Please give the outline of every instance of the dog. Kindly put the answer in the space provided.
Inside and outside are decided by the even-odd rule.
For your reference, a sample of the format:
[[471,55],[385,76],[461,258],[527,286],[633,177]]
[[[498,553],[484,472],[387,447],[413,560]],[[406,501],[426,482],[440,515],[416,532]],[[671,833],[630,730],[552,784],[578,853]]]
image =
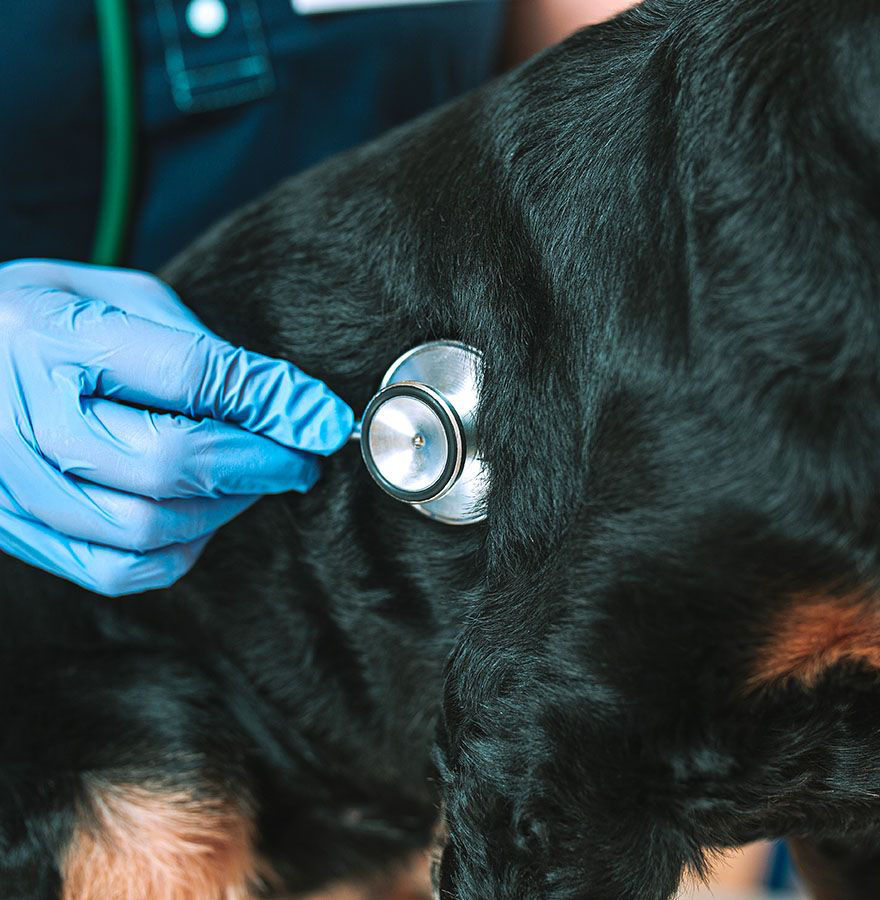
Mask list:
[[479,445],[492,477],[484,523],[458,529],[421,517],[376,489],[352,445],[332,457],[311,493],[266,498],[215,536],[194,571],[170,590],[123,601],[102,599],[4,557],[0,609],[0,894],[5,898],[209,900],[307,891],[335,880],[392,871],[428,846],[442,816],[445,841],[436,888],[444,900],[667,900],[687,870],[705,873],[714,852],[759,838],[788,838],[817,897],[863,900],[880,896],[880,5],[876,0],[647,0],[643,6],[573,37],[475,93],[288,182],[212,229],[163,273],[212,330],[250,349],[291,360],[362,410],[391,360],[426,339],[456,338],[483,351]]

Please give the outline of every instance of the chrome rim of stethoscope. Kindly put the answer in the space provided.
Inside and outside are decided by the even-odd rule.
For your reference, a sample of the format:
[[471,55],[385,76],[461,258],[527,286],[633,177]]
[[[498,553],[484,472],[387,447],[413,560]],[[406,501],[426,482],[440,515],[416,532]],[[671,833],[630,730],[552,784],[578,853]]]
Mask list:
[[478,406],[482,356],[479,351],[458,341],[442,340],[423,344],[402,355],[391,365],[382,380],[379,391],[368,404],[360,428],[361,451],[366,467],[378,485],[393,498],[410,504],[421,513],[433,519],[450,524],[473,524],[485,519],[485,500],[488,488],[488,472],[478,453],[475,437],[475,423]]

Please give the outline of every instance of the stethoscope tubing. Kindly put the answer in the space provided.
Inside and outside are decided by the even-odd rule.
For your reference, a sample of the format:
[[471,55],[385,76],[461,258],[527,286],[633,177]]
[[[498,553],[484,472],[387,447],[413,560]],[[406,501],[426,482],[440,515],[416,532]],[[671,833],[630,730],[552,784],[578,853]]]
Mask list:
[[104,119],[104,160],[100,201],[91,257],[94,264],[115,265],[121,261],[130,224],[136,174],[137,128],[133,35],[127,0],[95,0],[95,4],[103,77]]

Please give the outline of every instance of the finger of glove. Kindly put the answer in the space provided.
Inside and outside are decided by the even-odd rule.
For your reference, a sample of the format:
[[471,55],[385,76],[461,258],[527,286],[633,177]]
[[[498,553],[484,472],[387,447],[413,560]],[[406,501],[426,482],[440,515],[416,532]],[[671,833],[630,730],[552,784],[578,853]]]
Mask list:
[[255,496],[245,496],[158,501],[58,475],[61,482],[56,491],[37,483],[29,493],[25,510],[33,519],[72,539],[105,545],[119,550],[145,552],[180,543],[188,543],[215,531],[248,508],[259,498]]
[[181,300],[173,289],[159,279],[145,272],[50,260],[27,259],[0,265],[0,291],[20,289],[49,288],[102,302],[131,314],[168,326],[196,333],[213,334]]
[[31,423],[42,455],[60,472],[117,490],[155,499],[249,495],[309,490],[320,476],[320,461],[316,456],[289,448],[261,435],[252,434],[234,425],[210,419],[196,421],[185,416],[150,412],[99,398],[81,401],[69,416],[38,417]]
[[0,499],[7,511],[44,524],[55,533],[72,539],[102,544],[119,550],[143,552],[178,543],[185,543],[212,532],[253,503],[256,497],[236,497],[213,499],[157,501],[87,483],[60,473],[38,454],[33,453],[23,488],[17,491],[8,485],[0,488]]
[[194,418],[211,418],[231,422],[251,432],[263,435],[289,447],[323,455],[331,454],[346,442],[352,432],[354,418],[351,409],[320,381],[310,377],[291,364],[238,348],[211,336],[171,328],[106,307],[97,315],[78,316],[92,346],[97,395],[184,414]]
[[130,553],[96,544],[70,539],[53,531],[44,524],[0,510],[0,549],[29,564],[73,582],[90,591],[114,597],[169,587],[192,568],[211,536],[206,536],[188,544],[180,544],[144,553]]

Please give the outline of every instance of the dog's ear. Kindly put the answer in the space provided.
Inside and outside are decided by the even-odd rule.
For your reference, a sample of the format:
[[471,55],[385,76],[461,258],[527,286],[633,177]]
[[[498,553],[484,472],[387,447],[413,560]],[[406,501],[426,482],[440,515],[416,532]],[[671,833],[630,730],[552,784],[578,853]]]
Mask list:
[[545,897],[543,859],[525,859],[528,848],[536,849],[528,834],[532,829],[523,821],[519,823],[523,833],[517,834],[517,810],[522,806],[521,783],[525,773],[515,771],[525,748],[522,717],[514,724],[510,717],[498,717],[502,709],[522,687],[514,687],[510,674],[515,665],[516,653],[511,648],[490,650],[485,644],[485,632],[480,627],[468,627],[449,661],[446,676],[444,711],[438,727],[438,738],[434,756],[443,789],[443,803],[446,837],[439,872],[439,897],[444,900],[484,897],[512,897],[534,900]]
[[656,773],[648,747],[628,733],[628,714],[611,688],[590,684],[576,662],[548,652],[546,609],[534,584],[524,586],[522,595],[532,597],[533,613],[525,617],[512,596],[489,598],[472,614],[448,662],[435,758],[442,785],[447,840],[438,878],[441,900],[512,896],[524,900],[582,896],[620,900],[665,900],[676,891],[684,867],[700,867],[700,852],[675,823],[657,788],[653,806],[644,802],[653,785],[645,783],[643,770]]

